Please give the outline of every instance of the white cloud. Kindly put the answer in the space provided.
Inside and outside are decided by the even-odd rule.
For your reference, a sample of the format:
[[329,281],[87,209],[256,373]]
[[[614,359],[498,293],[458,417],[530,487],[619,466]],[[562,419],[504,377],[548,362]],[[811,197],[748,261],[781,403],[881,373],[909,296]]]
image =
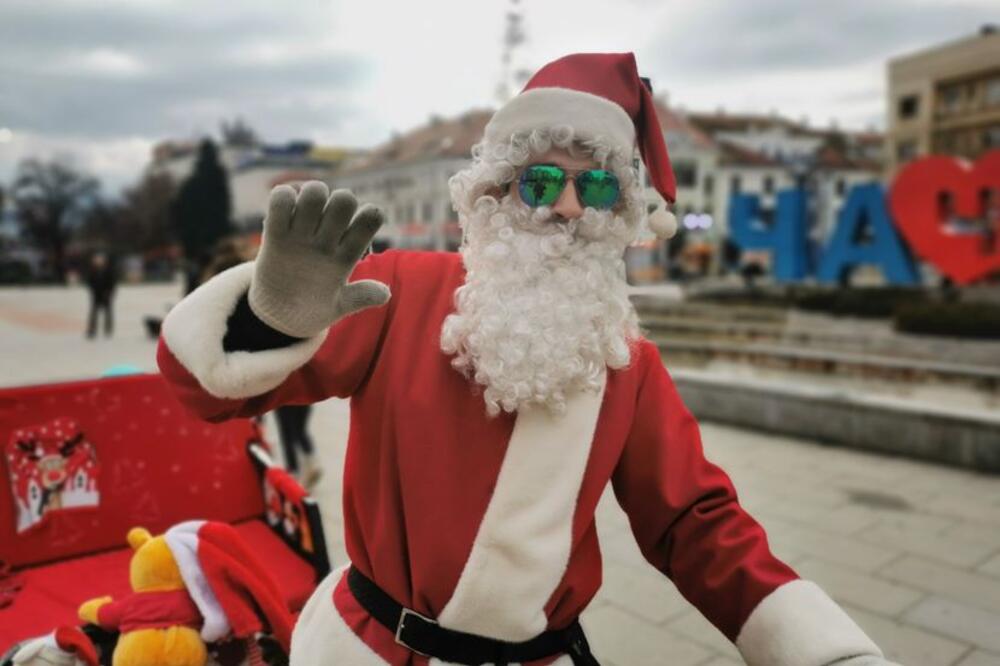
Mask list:
[[141,60],[135,56],[123,51],[108,47],[99,47],[80,54],[74,54],[63,60],[62,65],[70,70],[101,76],[124,77],[133,77],[143,74],[147,69]]
[[15,174],[18,163],[24,159],[33,158],[46,161],[55,160],[65,161],[84,173],[100,177],[105,193],[115,194],[123,187],[133,184],[140,176],[144,167],[148,164],[154,142],[140,137],[127,137],[105,140],[93,140],[70,136],[42,135],[31,132],[12,132],[10,140],[0,151],[0,183],[10,182]]

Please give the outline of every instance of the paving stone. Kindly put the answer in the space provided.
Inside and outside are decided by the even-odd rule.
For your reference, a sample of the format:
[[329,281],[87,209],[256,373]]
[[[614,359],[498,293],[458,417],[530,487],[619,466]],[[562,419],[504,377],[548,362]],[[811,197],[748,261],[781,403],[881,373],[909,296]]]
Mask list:
[[693,609],[670,621],[666,625],[668,629],[727,657],[742,662],[738,649],[713,625],[697,610],[697,609]]
[[852,506],[836,508],[815,505],[801,499],[791,499],[787,501],[770,502],[760,508],[761,516],[773,516],[814,528],[822,531],[846,536],[863,530],[875,524],[878,520],[877,514],[870,510]]
[[955,666],[1000,666],[1000,654],[978,650],[974,650],[959,662]]
[[991,575],[1000,578],[1000,553],[997,553],[977,567],[977,571]]
[[642,567],[628,567],[612,562],[606,562],[604,568],[604,578],[600,593],[601,598],[626,611],[642,618],[652,624],[659,624],[688,610],[692,607],[678,592],[671,581],[650,566]]
[[776,547],[776,551],[783,546],[787,545],[794,551],[805,553],[819,559],[867,572],[874,570],[899,556],[901,551],[876,545],[872,545],[830,534],[802,525],[774,518],[767,525],[769,538]]
[[732,659],[724,657],[713,657],[708,661],[700,663],[698,666],[740,666],[746,663],[741,659]]
[[888,616],[895,616],[913,605],[923,597],[924,593],[913,588],[885,581],[868,574],[863,574],[841,566],[810,558],[799,562],[796,568],[802,577],[816,582],[835,600],[864,608]]
[[712,657],[712,653],[699,645],[682,637],[644,623],[633,616],[611,606],[602,606],[585,612],[581,620],[595,655],[602,662],[606,661],[624,666],[661,666],[666,663],[675,666],[695,666]]
[[898,549],[963,568],[971,567],[987,558],[996,548],[980,541],[963,540],[958,538],[942,539],[939,535],[897,524],[893,525],[878,524],[861,532],[857,535],[860,540],[876,544],[891,544]]
[[988,575],[969,572],[914,556],[906,556],[887,565],[879,570],[878,575],[882,578],[895,581],[993,612],[1000,612],[1000,580]]
[[969,649],[969,644],[940,636],[935,633],[885,618],[885,617],[845,604],[844,609],[880,648],[888,660],[907,666],[949,666]]
[[990,612],[936,596],[925,599],[904,614],[902,618],[907,623],[923,627],[972,644],[978,647],[1000,652],[1000,613]]

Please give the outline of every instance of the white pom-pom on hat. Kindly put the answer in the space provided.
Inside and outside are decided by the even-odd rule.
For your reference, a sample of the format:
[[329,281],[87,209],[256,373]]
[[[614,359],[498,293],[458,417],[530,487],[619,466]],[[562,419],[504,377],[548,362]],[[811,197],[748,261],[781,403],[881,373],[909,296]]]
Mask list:
[[658,238],[666,240],[672,237],[676,234],[678,228],[678,224],[676,216],[662,206],[648,216],[648,224],[650,229]]

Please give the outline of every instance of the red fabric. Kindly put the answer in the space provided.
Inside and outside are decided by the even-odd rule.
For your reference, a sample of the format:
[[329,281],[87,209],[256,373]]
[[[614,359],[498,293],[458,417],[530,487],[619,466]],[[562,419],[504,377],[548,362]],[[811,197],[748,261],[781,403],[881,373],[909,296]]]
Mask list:
[[[245,401],[221,400],[207,394],[161,342],[158,359],[162,370],[184,402],[204,417],[216,419],[267,411],[280,404],[316,402],[331,396],[351,396],[351,422],[344,476],[345,543],[351,562],[399,602],[425,615],[435,618],[450,598],[466,562],[499,472],[514,421],[510,414],[487,418],[481,396],[438,349],[442,319],[454,309],[454,290],[465,280],[460,257],[455,254],[390,251],[364,259],[351,279],[376,278],[389,285],[394,296],[385,307],[367,310],[334,325],[317,354],[275,390]],[[741,509],[726,475],[704,459],[695,423],[681,402],[653,344],[643,340],[635,344],[633,364],[610,374],[573,521],[571,554],[566,571],[546,606],[550,628],[564,627],[585,608],[601,584],[601,559],[594,520],[596,505],[611,478],[645,554],[725,635],[733,637],[758,601],[796,574],[771,555],[762,528]],[[378,633],[369,644],[379,652],[382,639]]]
[[89,666],[98,666],[99,662],[96,650],[93,644],[87,636],[77,627],[73,627],[63,626],[56,629],[54,635],[57,646],[61,649],[72,654]]
[[198,531],[198,559],[206,578],[225,614],[235,636],[239,638],[250,637],[268,627],[287,653],[289,649],[293,622],[288,605],[270,571],[258,559],[233,527],[225,523],[207,522]]
[[100,607],[97,614],[98,624],[104,628],[126,632],[140,629],[159,628],[182,625],[197,629],[201,626],[202,618],[189,593],[184,589],[179,590],[152,592],[135,592],[120,599],[116,599]]
[[633,52],[625,53],[585,53],[568,55],[544,66],[525,84],[524,91],[539,88],[564,88],[596,95],[619,105],[633,121],[641,155],[655,189],[671,204],[675,201],[676,183],[651,93],[641,81]]
[[[64,418],[72,418],[96,452],[99,468],[96,477],[101,499],[98,506],[52,513],[31,529],[18,535],[16,529],[17,513],[10,488],[0,487],[0,559],[20,567],[122,547],[129,528],[141,524],[156,533],[192,516],[235,523],[262,514],[263,506],[258,475],[244,447],[253,434],[253,425],[245,420],[214,426],[194,418],[176,402],[160,376],[151,374],[71,383],[0,390],[0,443],[7,443],[15,430]],[[0,478],[5,486],[9,475],[6,456],[0,460]]]
[[[128,580],[129,564],[134,551],[124,546],[117,550],[25,569],[18,573],[25,586],[16,595],[11,606],[0,610],[0,654],[18,641],[48,633],[54,626],[78,624],[77,611],[80,604],[89,599],[107,595],[121,599],[132,593]],[[284,601],[294,610],[300,610],[315,587],[314,570],[262,522],[255,519],[235,525],[236,530],[263,567],[272,572],[279,572],[276,576]]]

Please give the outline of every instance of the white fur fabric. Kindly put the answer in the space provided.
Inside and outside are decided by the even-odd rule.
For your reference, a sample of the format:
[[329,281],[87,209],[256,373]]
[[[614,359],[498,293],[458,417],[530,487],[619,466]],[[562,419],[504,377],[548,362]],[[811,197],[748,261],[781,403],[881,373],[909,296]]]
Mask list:
[[881,651],[850,617],[817,585],[808,581],[796,580],[785,584],[775,590],[756,607],[744,624],[735,642],[748,666],[825,666],[852,657],[882,658]]
[[324,666],[336,664],[355,666],[375,666],[388,664],[358,637],[340,616],[333,602],[333,591],[349,566],[344,566],[330,573],[320,584],[306,603],[295,625],[291,641],[290,666]]
[[547,623],[544,606],[564,575],[569,560],[574,512],[602,402],[605,377],[599,392],[579,392],[568,399],[566,414],[557,417],[544,407],[523,408],[519,412],[495,488],[466,564],[451,598],[437,619],[444,627],[513,642],[525,641],[545,631]]
[[207,642],[217,641],[227,636],[232,629],[223,609],[206,578],[198,556],[198,547],[199,543],[198,532],[206,521],[187,521],[169,528],[163,537],[177,564],[183,581],[203,618],[201,637]]
[[198,381],[207,392],[216,397],[227,399],[242,399],[262,394],[280,385],[292,371],[305,364],[317,351],[326,337],[326,331],[311,338],[284,348],[254,352],[240,351],[226,353],[221,345],[227,329],[227,322],[241,297],[248,291],[253,272],[253,262],[236,266],[214,277],[196,289],[173,308],[163,322],[162,335],[168,347],[177,359]]
[[547,87],[531,89],[516,96],[495,113],[485,129],[484,136],[487,141],[495,142],[503,141],[520,132],[546,126],[563,125],[572,127],[579,138],[600,137],[612,143],[614,147],[630,153],[635,142],[635,127],[629,115],[617,103],[590,93],[564,88]]

